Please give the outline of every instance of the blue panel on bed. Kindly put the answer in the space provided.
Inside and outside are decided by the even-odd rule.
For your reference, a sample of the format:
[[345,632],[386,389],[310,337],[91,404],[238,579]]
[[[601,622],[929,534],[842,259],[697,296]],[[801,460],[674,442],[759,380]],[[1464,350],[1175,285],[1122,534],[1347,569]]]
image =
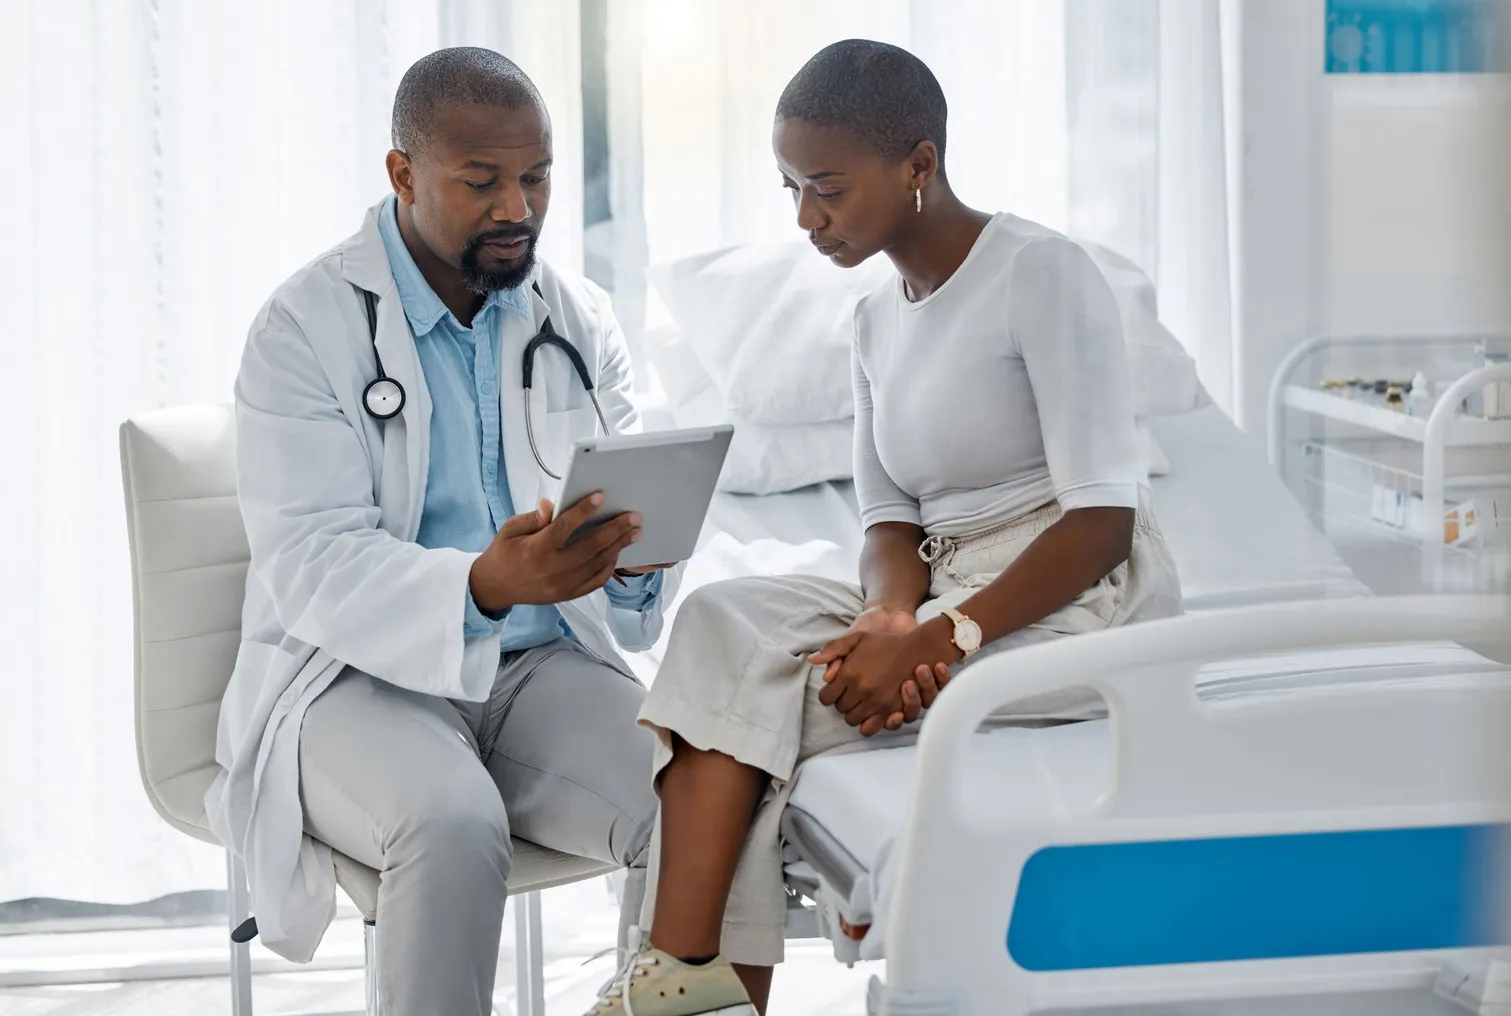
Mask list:
[[1007,952],[1027,971],[1046,971],[1473,947],[1503,944],[1507,939],[1495,916],[1507,898],[1499,864],[1506,856],[1507,826],[1480,825],[1279,835],[1256,837],[1062,846],[1039,850],[1024,866],[1007,936]]

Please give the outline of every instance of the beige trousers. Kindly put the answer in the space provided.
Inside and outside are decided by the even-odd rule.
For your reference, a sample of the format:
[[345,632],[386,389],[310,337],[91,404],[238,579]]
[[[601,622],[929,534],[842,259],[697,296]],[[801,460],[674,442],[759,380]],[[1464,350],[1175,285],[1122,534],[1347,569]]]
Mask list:
[[[699,749],[719,751],[769,774],[772,779],[752,821],[725,910],[720,951],[732,962],[771,966],[783,958],[785,907],[778,825],[798,765],[828,751],[890,746],[917,734],[913,727],[865,739],[835,710],[818,702],[823,670],[805,659],[845,632],[863,607],[863,593],[857,585],[813,577],[747,577],[707,586],[693,593],[681,607],[663,662],[640,713],[640,721],[658,734],[653,767],[657,777],[671,758],[672,733]],[[1180,590],[1173,560],[1146,502],[1137,512],[1130,559],[1057,613],[988,646],[968,662],[1027,644],[1180,613]],[[1062,512],[1053,502],[1005,525],[969,538],[929,538],[919,550],[932,567],[930,598],[917,612],[921,623],[966,600],[1002,573]],[[1014,703],[1010,718],[1026,721],[1080,719],[1098,715],[1102,701],[1088,690]],[[659,868],[660,820],[652,837],[642,928],[649,930]]]

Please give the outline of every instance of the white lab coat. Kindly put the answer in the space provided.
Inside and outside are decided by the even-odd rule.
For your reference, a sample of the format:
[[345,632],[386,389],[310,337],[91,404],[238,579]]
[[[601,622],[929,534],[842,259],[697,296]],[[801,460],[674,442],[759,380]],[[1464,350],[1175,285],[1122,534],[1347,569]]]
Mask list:
[[[498,639],[463,637],[465,595],[474,554],[415,544],[426,486],[431,405],[373,208],[358,233],[297,273],[277,290],[251,327],[236,385],[239,500],[252,552],[238,659],[218,716],[217,759],[224,770],[206,795],[207,812],[217,837],[246,861],[253,909],[264,946],[293,961],[310,960],[335,910],[335,883],[330,849],[304,835],[298,784],[298,735],[307,707],[348,664],[405,689],[474,702],[488,696],[499,659]],[[628,350],[602,290],[543,264],[536,273],[546,303],[532,293],[534,321],[503,314],[499,385],[505,461],[513,504],[526,511],[557,488],[537,467],[527,443],[521,395],[522,350],[549,312],[556,330],[573,342],[595,377],[605,416],[618,432],[637,430]],[[564,354],[547,346],[539,351],[531,400],[537,440],[548,465],[562,473],[572,442],[595,434],[596,416]],[[681,573],[667,571],[658,605],[643,614],[612,607],[602,590],[559,608],[585,647],[622,668],[613,641],[631,652],[654,645]],[[363,301],[354,286],[379,295],[376,344],[387,374],[402,384],[408,398],[402,414],[384,424],[365,413],[361,394],[377,372]]]

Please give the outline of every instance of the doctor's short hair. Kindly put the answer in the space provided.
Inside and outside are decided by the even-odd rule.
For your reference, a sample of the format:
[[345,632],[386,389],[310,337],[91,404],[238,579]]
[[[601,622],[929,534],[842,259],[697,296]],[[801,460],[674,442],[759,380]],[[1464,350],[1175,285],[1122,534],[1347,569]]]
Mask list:
[[401,78],[394,102],[391,126],[392,144],[398,150],[410,154],[420,151],[432,140],[435,115],[440,109],[461,105],[485,105],[513,110],[533,106],[538,106],[549,129],[548,113],[536,86],[516,64],[500,53],[480,47],[456,47],[435,51],[417,61]]
[[787,85],[778,102],[777,120],[798,119],[820,126],[840,128],[852,134],[889,162],[901,161],[924,139],[935,143],[942,169],[946,139],[947,104],[940,84],[924,62],[907,50],[881,42],[855,39],[834,43],[815,54]]

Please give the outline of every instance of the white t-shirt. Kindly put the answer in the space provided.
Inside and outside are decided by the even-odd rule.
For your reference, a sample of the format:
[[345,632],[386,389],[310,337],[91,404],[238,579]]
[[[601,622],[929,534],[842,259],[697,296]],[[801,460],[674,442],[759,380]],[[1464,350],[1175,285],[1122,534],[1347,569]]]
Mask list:
[[1131,384],[1120,313],[1108,284],[1085,250],[1062,236],[1027,220],[1000,213],[990,220],[962,265],[938,290],[917,303],[907,300],[901,279],[861,299],[856,309],[853,365],[856,411],[856,486],[864,526],[896,521],[920,525],[930,535],[960,537],[993,528],[1057,498],[1064,510],[1098,506],[1137,507],[1144,474],[1137,455]]

